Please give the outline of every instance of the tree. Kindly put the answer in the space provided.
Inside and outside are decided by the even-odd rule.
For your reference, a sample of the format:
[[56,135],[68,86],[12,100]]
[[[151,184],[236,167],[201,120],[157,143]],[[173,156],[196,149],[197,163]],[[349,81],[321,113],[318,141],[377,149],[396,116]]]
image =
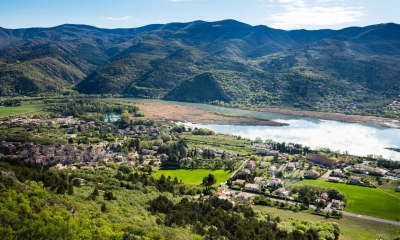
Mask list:
[[328,210],[325,214],[325,218],[327,218],[327,219],[331,216],[331,212],[329,211]]
[[303,199],[303,203],[308,210],[310,204],[310,200],[308,196],[305,196]]
[[67,190],[68,195],[73,195],[74,192],[73,185],[69,184],[68,187],[68,192]]
[[317,207],[317,210],[324,208],[325,206],[324,202],[321,200],[317,201],[317,205],[316,203]]
[[203,178],[203,185],[207,186],[211,186],[216,183],[217,180],[216,179],[214,175],[210,174],[209,175]]
[[80,187],[81,186],[81,182],[80,179],[76,178],[72,180],[72,185],[76,187]]
[[263,141],[261,137],[256,137],[255,140],[256,143],[262,143]]
[[105,203],[104,202],[101,206],[101,210],[103,213],[107,211],[107,207]]
[[65,189],[64,185],[60,185],[57,189],[57,192],[55,193],[60,194],[65,194]]
[[215,226],[211,226],[208,230],[207,232],[208,238],[210,240],[218,239],[219,235],[219,231],[218,230]]

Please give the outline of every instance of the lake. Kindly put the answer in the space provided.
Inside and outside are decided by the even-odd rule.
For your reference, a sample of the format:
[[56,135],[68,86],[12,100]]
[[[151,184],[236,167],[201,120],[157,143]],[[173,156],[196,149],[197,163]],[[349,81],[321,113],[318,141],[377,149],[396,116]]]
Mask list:
[[400,160],[400,153],[385,149],[389,147],[394,148],[400,148],[400,129],[389,128],[385,128],[373,123],[349,123],[288,115],[253,111],[221,107],[206,104],[165,101],[171,103],[219,113],[237,116],[244,116],[262,119],[266,119],[289,124],[288,126],[252,126],[221,124],[203,124],[199,123],[195,124],[189,123],[185,123],[189,126],[207,128],[219,133],[227,133],[253,139],[260,137],[264,140],[271,139],[278,142],[291,142],[300,144],[314,148],[329,148],[334,151],[339,150],[342,152],[347,151],[351,154],[363,156],[370,154],[377,155],[381,155],[385,158],[395,160]]

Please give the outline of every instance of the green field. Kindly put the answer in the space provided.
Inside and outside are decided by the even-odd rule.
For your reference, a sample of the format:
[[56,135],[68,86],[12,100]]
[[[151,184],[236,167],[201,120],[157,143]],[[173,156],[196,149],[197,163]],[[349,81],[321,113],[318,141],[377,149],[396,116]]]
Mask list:
[[163,174],[167,177],[170,176],[172,179],[176,177],[180,180],[180,179],[186,184],[199,185],[201,184],[204,177],[211,173],[215,176],[217,182],[215,186],[220,184],[220,183],[224,182],[230,177],[232,173],[230,171],[220,170],[197,169],[192,170],[180,169],[178,170],[160,170],[154,173],[153,172],[153,177],[157,179]]
[[14,116],[15,115],[26,114],[30,113],[31,114],[36,114],[48,106],[45,104],[30,104],[28,105],[16,106],[10,107],[0,106],[0,117]]
[[351,185],[332,183],[321,180],[305,180],[298,183],[300,185],[306,184],[320,186],[324,187],[337,188],[341,192],[345,194],[347,201],[345,211],[381,218],[392,220],[400,219],[400,199],[389,195],[385,193],[378,189]]
[[279,215],[284,218],[313,221],[320,221],[337,222],[340,226],[341,231],[340,240],[355,240],[353,239],[364,240],[377,239],[377,236],[385,236],[384,240],[385,239],[392,239],[400,234],[400,227],[389,224],[372,221],[367,220],[354,217],[346,216],[339,220],[331,218],[326,220],[324,217],[311,214],[307,212],[301,212],[295,213],[291,211],[268,207],[260,206],[253,206],[253,209],[260,211],[263,215],[268,213],[273,216],[275,215]]
[[182,138],[187,141],[190,147],[200,148],[205,147],[213,148],[234,153],[238,153],[242,155],[246,155],[252,153],[251,149],[246,148],[252,143],[249,139],[242,139],[238,140],[236,137],[219,134],[215,135],[208,135],[204,136],[200,135],[182,134]]

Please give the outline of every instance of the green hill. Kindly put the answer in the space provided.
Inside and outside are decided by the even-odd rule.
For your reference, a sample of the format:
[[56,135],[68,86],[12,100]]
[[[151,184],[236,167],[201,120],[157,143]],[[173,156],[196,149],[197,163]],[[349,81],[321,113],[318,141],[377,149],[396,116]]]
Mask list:
[[82,93],[95,94],[105,94],[110,93],[136,97],[159,98],[184,101],[203,102],[218,100],[230,105],[253,106],[280,106],[314,110],[333,109],[344,112],[356,109],[368,114],[385,114],[381,107],[398,97],[400,90],[400,25],[390,23],[361,27],[353,27],[340,30],[321,30],[313,31],[301,30],[285,31],[262,26],[252,26],[232,20],[214,22],[197,21],[188,23],[173,23],[162,25],[151,25],[134,29],[102,29],[81,25],[64,25],[52,28],[39,28],[10,30],[0,28],[0,95],[27,94],[56,91],[68,86],[76,85],[75,89]]

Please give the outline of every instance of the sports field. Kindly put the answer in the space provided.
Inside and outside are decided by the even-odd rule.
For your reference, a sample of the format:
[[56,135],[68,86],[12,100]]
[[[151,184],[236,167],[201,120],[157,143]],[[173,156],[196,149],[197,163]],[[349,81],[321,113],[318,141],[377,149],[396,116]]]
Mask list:
[[30,105],[14,106],[10,107],[0,106],[0,117],[14,116],[15,115],[26,114],[30,113],[31,114],[36,114],[42,110],[48,105],[45,104],[28,104]]
[[176,177],[180,180],[182,179],[183,183],[188,184],[196,185],[200,185],[201,184],[204,177],[211,173],[213,175],[214,175],[217,181],[218,182],[214,185],[216,186],[223,182],[224,182],[229,178],[232,173],[230,171],[220,170],[197,169],[190,170],[184,169],[180,169],[176,170],[158,170],[157,172],[153,173],[153,177],[157,179],[163,174],[166,177],[170,176],[172,179]]
[[334,183],[327,182],[322,180],[305,180],[296,184],[302,185],[306,184],[319,186],[324,187],[337,188],[340,192],[344,193],[347,199],[347,203],[344,210],[349,212],[381,218],[392,220],[400,219],[400,199],[387,194],[378,189],[358,186]]

